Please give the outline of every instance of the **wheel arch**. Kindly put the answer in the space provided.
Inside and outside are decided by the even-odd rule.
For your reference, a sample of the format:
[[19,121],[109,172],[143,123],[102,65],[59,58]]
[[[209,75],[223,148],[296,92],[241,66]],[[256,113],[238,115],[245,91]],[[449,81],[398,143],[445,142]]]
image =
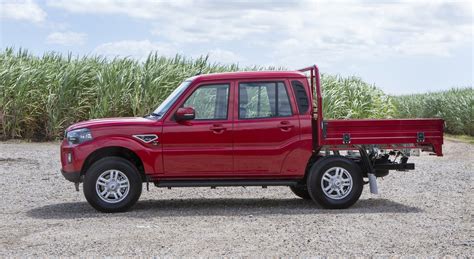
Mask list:
[[302,180],[305,185],[306,183],[306,181],[311,169],[313,165],[319,161],[321,159],[325,157],[323,156],[318,153],[313,153],[311,157],[308,160],[305,170],[304,178]]
[[85,174],[92,164],[101,159],[107,157],[120,157],[125,159],[132,163],[137,169],[140,174],[142,181],[146,181],[146,176],[143,162],[139,156],[135,152],[128,148],[120,146],[107,146],[109,147],[104,147],[96,150],[90,154],[89,154],[84,163],[81,169],[81,175],[85,175]]
[[304,182],[307,178],[310,172],[313,165],[315,164],[334,157],[339,158],[348,159],[346,160],[350,161],[356,165],[357,165],[360,170],[362,176],[366,178],[367,173],[367,169],[364,166],[364,165],[361,161],[357,162],[345,156],[339,155],[329,155],[325,156],[318,154],[313,154],[308,161],[305,173]]

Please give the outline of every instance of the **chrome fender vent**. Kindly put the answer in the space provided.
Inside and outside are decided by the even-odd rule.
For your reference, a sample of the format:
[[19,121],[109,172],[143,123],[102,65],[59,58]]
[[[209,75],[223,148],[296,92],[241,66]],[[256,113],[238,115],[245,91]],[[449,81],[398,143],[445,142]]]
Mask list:
[[157,140],[158,138],[158,136],[154,134],[141,134],[139,135],[131,135],[135,138],[145,143],[149,143]]

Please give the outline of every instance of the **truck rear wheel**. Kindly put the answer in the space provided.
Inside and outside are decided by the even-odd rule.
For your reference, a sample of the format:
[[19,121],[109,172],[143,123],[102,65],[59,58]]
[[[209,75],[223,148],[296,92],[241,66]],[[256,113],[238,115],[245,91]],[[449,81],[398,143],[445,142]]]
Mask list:
[[310,197],[307,187],[304,185],[300,185],[296,186],[290,186],[291,191],[297,196],[301,198],[306,200],[310,200],[311,199],[311,195]]
[[349,159],[341,156],[329,156],[321,159],[312,166],[307,180],[308,192],[313,200],[325,208],[332,209],[343,209],[352,206],[359,198],[362,192],[363,186],[363,178],[359,166]]
[[84,180],[84,194],[90,205],[99,211],[104,212],[122,212],[127,210],[135,204],[141,195],[142,189],[142,181],[138,171],[134,165],[125,159],[118,157],[106,157],[95,162],[86,172]]

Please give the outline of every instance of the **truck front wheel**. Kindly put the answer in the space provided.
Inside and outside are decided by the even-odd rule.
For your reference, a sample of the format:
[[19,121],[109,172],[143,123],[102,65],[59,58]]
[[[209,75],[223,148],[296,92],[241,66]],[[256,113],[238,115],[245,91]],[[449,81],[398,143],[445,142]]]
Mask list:
[[142,181],[138,171],[134,165],[125,159],[118,157],[106,157],[95,162],[86,172],[84,180],[84,194],[90,205],[99,211],[104,212],[120,212],[125,211],[135,204],[141,195],[142,187]]
[[312,166],[307,179],[308,192],[313,200],[325,208],[334,209],[343,209],[352,206],[359,198],[362,192],[363,186],[363,178],[359,166],[349,159],[341,156],[329,156],[321,159]]

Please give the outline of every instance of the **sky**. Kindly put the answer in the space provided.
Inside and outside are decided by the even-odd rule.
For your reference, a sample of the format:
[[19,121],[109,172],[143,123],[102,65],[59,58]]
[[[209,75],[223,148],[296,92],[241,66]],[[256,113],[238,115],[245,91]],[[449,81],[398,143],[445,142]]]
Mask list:
[[52,51],[77,55],[100,55],[108,57],[130,57],[143,60],[152,50],[169,57],[180,54],[193,58],[208,54],[212,62],[284,67],[293,70],[314,64],[318,65],[323,73],[358,76],[391,94],[402,94],[430,92],[457,87],[473,86],[473,19],[474,7],[471,1],[394,1],[356,0],[336,1],[284,0],[278,1],[196,0],[155,1],[149,0],[0,0],[0,45],[2,49],[9,47],[26,49],[37,55]]

